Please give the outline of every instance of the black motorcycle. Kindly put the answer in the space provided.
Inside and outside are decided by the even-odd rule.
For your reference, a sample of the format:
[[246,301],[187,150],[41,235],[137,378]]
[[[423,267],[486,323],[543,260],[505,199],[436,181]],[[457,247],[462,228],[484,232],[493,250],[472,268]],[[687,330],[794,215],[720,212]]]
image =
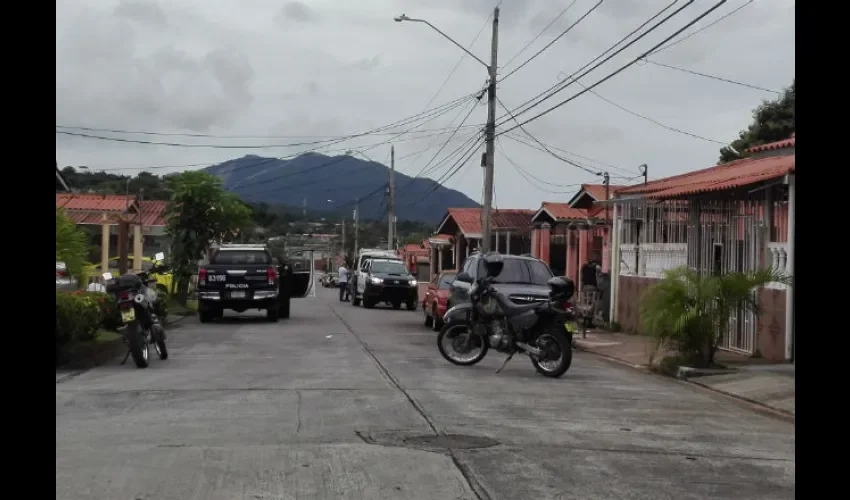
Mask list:
[[160,359],[164,360],[168,358],[165,330],[160,319],[155,312],[155,303],[159,300],[155,286],[155,280],[150,278],[150,274],[159,272],[159,268],[155,267],[147,271],[119,276],[107,282],[106,292],[116,297],[123,325],[119,329],[123,334],[128,345],[128,352],[121,364],[125,363],[131,355],[135,364],[139,368],[146,368],[149,364],[149,347],[152,343]]
[[492,253],[484,257],[486,276],[475,283],[469,273],[459,273],[455,279],[468,284],[470,301],[452,307],[444,314],[444,325],[437,338],[438,349],[445,359],[456,365],[470,366],[480,362],[491,348],[509,355],[496,374],[500,372],[518,351],[528,355],[537,372],[547,377],[559,378],[570,369],[572,358],[572,337],[576,329],[574,312],[569,301],[576,289],[572,280],[555,277],[549,280],[549,300],[525,304],[516,304],[492,286],[492,282],[501,272],[503,264],[500,254]]

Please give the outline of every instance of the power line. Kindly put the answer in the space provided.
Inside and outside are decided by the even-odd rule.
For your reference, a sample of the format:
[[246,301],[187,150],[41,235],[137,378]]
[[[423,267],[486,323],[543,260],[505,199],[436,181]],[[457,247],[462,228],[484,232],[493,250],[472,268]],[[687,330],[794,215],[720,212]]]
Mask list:
[[537,57],[559,40],[581,22],[601,5],[604,0],[598,0],[588,11],[542,48],[522,63],[500,79],[499,82],[503,81],[518,71]]
[[[586,63],[572,74],[571,77],[576,75],[604,57],[608,53],[615,49],[642,29],[676,4],[680,0],[673,0],[667,5],[636,28],[591,60]],[[534,96],[517,107],[511,112],[518,116],[521,112],[516,111],[531,104],[528,109],[538,104],[544,100],[546,95],[563,90],[558,88],[562,83],[558,82]],[[590,71],[603,64],[655,29],[695,0],[690,0],[690,2],[676,11],[646,32],[642,34],[628,45],[603,60],[591,69]],[[500,122],[500,125],[504,124],[507,120]],[[538,101],[535,105],[533,101]],[[505,115],[499,118],[503,119]]]
[[705,141],[725,146],[729,142],[720,141],[667,125],[647,116],[640,114],[625,107],[590,89],[580,82],[575,82],[598,98],[623,111],[631,115],[645,120],[667,130]]
[[[694,24],[724,4],[728,0],[720,0],[720,1],[668,37],[631,61],[583,90],[547,109],[507,130],[512,130],[546,115],[568,103],[599,85],[610,79],[632,66],[639,60],[645,57],[653,50],[676,36],[686,29]],[[554,92],[550,96],[535,104],[533,107],[553,96]],[[678,11],[677,9],[668,19]],[[571,76],[572,81],[577,80]],[[527,112],[530,108],[522,112]],[[507,132],[503,130],[501,133]],[[659,25],[657,24],[653,29]]]
[[565,8],[548,24],[530,41],[521,49],[505,63],[502,67],[503,70],[509,66],[514,60],[536,41],[552,26],[562,17],[566,14],[566,13],[578,0],[574,0]]
[[426,199],[435,192],[453,177],[460,169],[464,167],[480,148],[483,143],[480,138],[473,143],[468,150],[450,167],[448,171],[437,180],[435,185],[426,192],[425,195],[405,205],[406,206],[410,206],[417,205]]
[[781,94],[781,92],[750,84],[744,83],[729,79],[713,75],[703,73],[683,68],[654,61],[647,59],[643,59],[643,63],[651,64],[656,66],[663,67],[698,76],[744,87],[756,90],[777,94]]
[[57,134],[82,137],[117,142],[191,148],[236,149],[258,149],[283,148],[301,146],[308,146],[327,143],[334,144],[355,138],[370,135],[390,129],[404,126],[424,118],[429,118],[448,110],[455,109],[477,94],[476,92],[429,110],[393,123],[364,132],[326,140],[302,142],[284,144],[236,145],[210,144],[198,144],[157,141],[151,141],[103,136],[92,134],[71,132],[56,130]]
[[543,191],[555,194],[564,194],[564,191],[559,191],[549,190],[536,185],[530,180],[533,179],[542,184],[560,188],[578,186],[588,183],[558,184],[552,183],[541,179],[519,165],[507,154],[499,140],[497,140],[497,146],[504,157],[521,176],[534,187],[542,191]]
[[687,40],[696,35],[708,29],[734,14],[754,2],[752,0],[747,0],[747,2],[712,22],[707,25],[688,35],[665,46],[660,47],[648,55],[654,55],[660,52],[668,49]]
[[[550,149],[597,164],[595,165],[582,164],[589,168],[597,168],[601,170],[608,169],[617,170],[625,172],[629,170],[612,165],[593,158],[587,157],[574,152],[563,149],[548,143],[544,143],[548,149]],[[548,152],[537,144],[529,142],[515,132],[505,133],[505,137],[531,148],[548,154]]]

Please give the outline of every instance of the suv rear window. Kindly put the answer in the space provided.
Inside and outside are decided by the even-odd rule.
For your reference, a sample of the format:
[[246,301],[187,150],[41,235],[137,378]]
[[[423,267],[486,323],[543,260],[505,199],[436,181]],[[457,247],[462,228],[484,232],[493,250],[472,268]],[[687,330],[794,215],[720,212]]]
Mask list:
[[263,250],[235,250],[222,249],[215,253],[211,258],[210,263],[216,265],[271,265],[271,259],[269,254]]
[[[513,258],[503,256],[504,267],[501,273],[493,281],[493,283],[514,284],[525,284],[546,285],[548,280],[554,276],[547,266],[540,261],[531,259]],[[483,258],[480,264],[480,272],[483,277],[484,274]]]

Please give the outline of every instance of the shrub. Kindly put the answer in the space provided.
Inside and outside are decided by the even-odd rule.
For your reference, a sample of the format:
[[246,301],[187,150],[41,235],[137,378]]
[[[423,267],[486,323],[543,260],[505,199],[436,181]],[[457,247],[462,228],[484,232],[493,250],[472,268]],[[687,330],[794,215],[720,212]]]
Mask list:
[[95,299],[82,293],[69,293],[56,291],[56,338],[57,346],[64,345],[73,341],[94,339],[101,322],[101,312]]

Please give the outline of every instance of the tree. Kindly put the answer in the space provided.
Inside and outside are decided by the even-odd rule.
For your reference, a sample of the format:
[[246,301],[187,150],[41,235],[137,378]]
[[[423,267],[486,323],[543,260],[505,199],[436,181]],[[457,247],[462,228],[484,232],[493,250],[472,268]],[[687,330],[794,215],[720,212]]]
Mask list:
[[664,278],[651,286],[643,296],[639,306],[644,330],[656,339],[656,348],[671,348],[678,353],[682,362],[701,368],[711,367],[715,354],[723,337],[728,331],[730,318],[738,311],[750,311],[758,315],[759,309],[753,291],[772,282],[791,284],[791,278],[772,270],[763,270],[746,273],[735,272],[720,275],[706,274],[684,267],[665,271]]
[[166,209],[167,224],[166,230],[172,240],[171,261],[178,288],[178,297],[184,302],[188,291],[189,278],[196,270],[198,261],[202,259],[210,243],[215,242],[227,242],[238,236],[240,231],[252,225],[251,209],[247,206],[235,195],[225,191],[219,178],[202,171],[191,171],[168,177],[165,182],[172,193],[171,199]]
[[[759,145],[783,140],[789,138],[795,131],[795,79],[790,86],[776,99],[772,101],[765,101],[753,111],[753,123],[745,130],[740,132],[738,138],[730,144],[734,149],[743,154],[744,150]],[[731,148],[725,147],[720,150],[720,164],[741,158]]]
[[78,284],[82,284],[85,278],[84,273],[87,254],[89,250],[86,234],[76,226],[72,220],[66,215],[63,208],[57,206],[56,211],[56,261],[60,261],[65,263],[68,274],[72,277],[77,279]]

